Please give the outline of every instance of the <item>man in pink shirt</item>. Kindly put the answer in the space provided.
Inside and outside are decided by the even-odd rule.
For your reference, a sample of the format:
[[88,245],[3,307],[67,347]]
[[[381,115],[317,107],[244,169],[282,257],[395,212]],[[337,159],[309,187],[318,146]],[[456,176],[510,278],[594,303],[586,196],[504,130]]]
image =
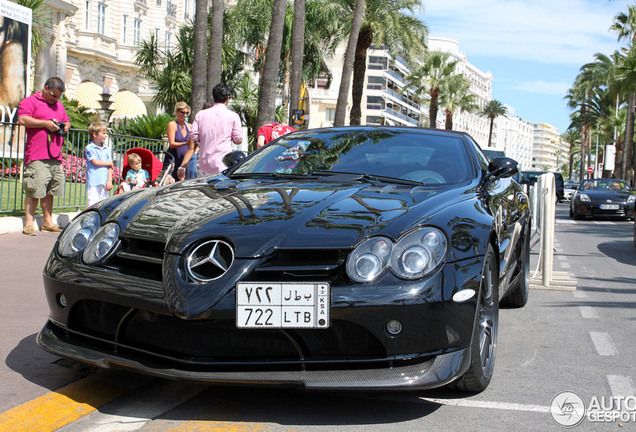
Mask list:
[[231,93],[230,87],[224,83],[219,83],[213,89],[213,97],[215,104],[210,108],[198,112],[194,120],[190,133],[192,144],[186,153],[177,173],[180,179],[184,178],[187,165],[195,149],[194,143],[199,141],[198,176],[212,175],[221,172],[228,167],[221,161],[225,155],[233,150],[232,144],[241,144],[243,137],[239,115],[227,109]]
[[[35,235],[34,216],[39,199],[43,214],[43,221],[42,230],[57,233],[62,231],[52,220],[53,196],[63,196],[66,177],[62,167],[62,153],[63,137],[70,129],[71,125],[65,109],[59,99],[65,91],[64,81],[57,77],[47,79],[43,90],[32,95],[21,101],[18,108],[18,123],[26,128],[27,134],[24,157],[23,190],[26,196],[25,201],[25,213],[26,219],[23,233],[27,235]],[[60,121],[64,123],[60,131]]]

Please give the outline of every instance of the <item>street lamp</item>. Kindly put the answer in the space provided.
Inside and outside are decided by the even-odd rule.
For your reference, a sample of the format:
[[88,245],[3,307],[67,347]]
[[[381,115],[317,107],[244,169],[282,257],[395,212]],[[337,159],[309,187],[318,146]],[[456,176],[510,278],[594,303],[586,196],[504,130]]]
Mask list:
[[101,98],[98,102],[101,108],[98,111],[101,121],[108,124],[109,123],[109,119],[111,115],[115,110],[110,108],[114,102],[110,100],[110,89],[106,86],[103,87],[103,92],[100,96]]

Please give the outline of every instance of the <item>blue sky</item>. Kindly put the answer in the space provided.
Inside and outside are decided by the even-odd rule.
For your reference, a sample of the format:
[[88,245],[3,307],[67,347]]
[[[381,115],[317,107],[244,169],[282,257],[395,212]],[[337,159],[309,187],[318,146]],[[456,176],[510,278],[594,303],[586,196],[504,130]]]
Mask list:
[[557,127],[562,134],[568,128],[570,110],[563,98],[573,82],[583,64],[594,61],[594,53],[610,54],[626,44],[617,42],[617,35],[609,29],[617,12],[627,12],[627,6],[635,1],[619,0],[438,0],[422,0],[424,11],[421,17],[429,29],[431,35],[459,40],[459,50],[466,55],[469,62],[484,72],[490,71],[493,75],[493,98],[514,107],[516,116],[531,122],[545,122]]

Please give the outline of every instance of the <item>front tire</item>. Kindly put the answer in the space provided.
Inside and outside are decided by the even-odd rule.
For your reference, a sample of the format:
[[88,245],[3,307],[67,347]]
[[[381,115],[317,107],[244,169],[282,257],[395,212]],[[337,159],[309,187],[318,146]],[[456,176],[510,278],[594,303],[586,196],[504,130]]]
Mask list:
[[455,382],[450,385],[451,389],[468,392],[481,392],[487,388],[491,380],[494,368],[497,342],[499,304],[498,297],[498,265],[491,245],[489,244],[487,252],[485,256],[480,285],[479,300],[471,345],[471,363],[467,371]]
[[530,277],[530,231],[529,226],[526,229],[526,233],[522,252],[519,261],[520,270],[513,288],[511,294],[502,299],[501,304],[503,306],[518,308],[525,306],[528,300],[529,295]]

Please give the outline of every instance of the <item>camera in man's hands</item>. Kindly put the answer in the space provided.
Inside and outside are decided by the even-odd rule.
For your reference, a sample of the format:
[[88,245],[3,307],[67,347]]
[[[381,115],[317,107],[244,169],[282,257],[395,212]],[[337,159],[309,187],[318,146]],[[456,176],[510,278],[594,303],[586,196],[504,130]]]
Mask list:
[[54,124],[60,128],[55,132],[60,136],[65,136],[66,134],[65,129],[64,131],[65,126],[65,123],[61,121],[57,122],[54,121]]

